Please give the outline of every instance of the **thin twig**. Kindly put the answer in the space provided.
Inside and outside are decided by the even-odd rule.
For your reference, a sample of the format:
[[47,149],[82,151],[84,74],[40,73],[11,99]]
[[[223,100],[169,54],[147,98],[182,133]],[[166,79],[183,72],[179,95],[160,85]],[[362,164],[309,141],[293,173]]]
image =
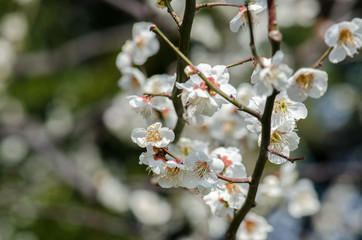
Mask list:
[[227,181],[231,183],[249,183],[250,185],[251,181],[251,177],[243,178],[232,178],[226,177],[220,174],[216,174],[216,176],[220,179]]
[[[241,111],[242,111],[246,112],[255,117],[259,120],[261,119],[261,115],[256,111],[252,109],[247,107],[235,99],[234,96],[229,96],[224,92],[222,91],[211,82],[200,70],[198,74],[202,79],[210,88],[235,106]],[[150,29],[160,36],[175,52],[186,64],[190,65],[196,69],[197,69],[189,59],[173,45],[165,35],[158,29],[156,25],[152,25]]]
[[277,25],[276,14],[275,4],[274,0],[268,0],[268,34],[269,40],[271,44],[272,50],[272,55],[273,55],[280,49],[280,45],[282,40],[282,35],[279,30]]
[[249,4],[247,3],[246,2],[246,6],[247,12],[248,22],[250,33],[250,48],[254,57],[255,60],[257,61],[261,68],[264,68],[264,66],[260,58],[257,53],[255,45],[253,30],[253,26],[252,22],[251,15],[249,8]]
[[297,158],[291,158],[275,150],[270,148],[271,147],[268,147],[268,151],[271,152],[271,153],[283,158],[293,163],[298,160],[303,160],[305,159],[304,156]]
[[183,162],[179,159],[181,158],[179,158],[170,151],[169,151],[167,147],[164,147],[162,148],[164,152],[165,152],[176,160],[176,161],[181,162]]
[[253,61],[254,59],[253,57],[249,57],[249,58],[236,62],[225,66],[228,68],[229,68],[243,64],[250,61]]
[[203,3],[197,4],[195,10],[197,11],[201,9],[202,8],[210,7],[209,8],[220,6],[221,6],[238,7],[239,7],[239,8],[243,6],[244,5],[238,4],[227,3],[221,2],[216,2],[212,3]]
[[332,51],[333,47],[329,47],[323,54],[311,67],[312,68],[318,68],[322,66],[323,66],[323,60],[328,56],[331,51]]
[[176,13],[172,7],[172,5],[171,5],[169,0],[165,0],[166,6],[167,6],[167,10],[170,14],[176,23],[178,27],[179,28],[180,28],[182,24],[182,20],[181,19]]
[[146,96],[153,97],[160,96],[169,98],[170,100],[172,96],[170,95],[172,94],[166,93],[149,93],[146,92],[142,94]]

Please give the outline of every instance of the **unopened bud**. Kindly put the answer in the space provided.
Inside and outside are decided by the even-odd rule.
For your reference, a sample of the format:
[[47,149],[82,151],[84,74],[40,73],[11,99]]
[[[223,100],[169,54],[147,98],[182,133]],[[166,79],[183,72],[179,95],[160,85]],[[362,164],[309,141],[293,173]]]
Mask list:
[[[165,1],[166,0],[157,0],[156,2],[156,6],[160,8],[165,8],[167,5]],[[171,2],[172,0],[169,1]]]
[[185,67],[184,72],[188,78],[189,76],[190,78],[190,76],[198,73],[198,71],[194,66],[190,65],[189,65]]

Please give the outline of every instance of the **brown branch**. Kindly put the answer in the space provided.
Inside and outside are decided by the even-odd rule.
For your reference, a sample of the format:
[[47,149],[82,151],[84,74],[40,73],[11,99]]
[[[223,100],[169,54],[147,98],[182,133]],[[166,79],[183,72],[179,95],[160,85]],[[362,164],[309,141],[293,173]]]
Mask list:
[[293,163],[298,160],[303,160],[305,159],[304,156],[297,158],[291,158],[275,150],[270,148],[271,147],[268,147],[268,151],[271,152],[271,153],[283,158]]
[[251,181],[251,177],[243,178],[232,178],[226,177],[220,174],[216,174],[216,176],[220,179],[227,181],[231,183],[249,183],[250,185]]
[[171,3],[170,5],[170,0],[165,0],[166,6],[167,6],[167,10],[170,14],[176,23],[178,27],[179,30],[181,26],[182,25],[182,21],[181,19],[176,13],[172,7]]
[[212,3],[203,3],[197,4],[195,10],[197,11],[201,9],[202,8],[210,7],[209,8],[220,6],[221,6],[238,7],[239,7],[239,8],[243,6],[244,5],[238,4],[227,3],[219,2],[216,2]]
[[[267,98],[263,114],[261,120],[262,129],[261,134],[261,140],[259,152],[257,161],[254,170],[252,174],[252,180],[250,184],[247,196],[243,205],[239,211],[235,215],[235,216],[228,229],[225,236],[225,240],[234,240],[236,236],[236,233],[241,223],[251,208],[255,207],[255,200],[258,188],[265,165],[268,159],[268,149],[267,149],[270,144],[271,118],[274,106],[274,102],[278,92],[274,89],[272,95]],[[282,36],[278,29],[276,20],[275,9],[275,5],[274,0],[268,0],[268,11],[269,25],[268,29],[269,33],[269,38],[272,48],[272,56],[280,49],[280,44]],[[249,13],[248,11],[249,27],[251,23]]]
[[[176,125],[173,130],[175,134],[175,138],[174,143],[177,143],[180,137],[185,125],[185,121],[183,117],[184,113],[184,108],[180,96],[182,90],[176,87],[176,82],[181,83],[186,82],[187,78],[184,72],[184,68],[186,67],[186,63],[182,60],[180,56],[178,56],[177,62],[176,77],[176,81],[172,93],[172,101],[178,118],[177,119]],[[196,0],[187,0],[185,5],[184,16],[180,30],[180,37],[178,47],[179,51],[184,55],[189,56],[191,31],[195,13]]]
[[183,162],[179,159],[181,158],[179,158],[170,151],[169,151],[167,147],[164,147],[162,148],[164,152],[165,152],[176,160],[176,161],[181,162]]
[[172,95],[171,97],[171,94],[167,93],[149,93],[146,92],[142,94],[150,97],[154,97],[159,96],[166,97],[170,99],[171,99]]
[[253,26],[251,16],[251,12],[250,14],[248,3],[246,5],[248,21],[249,28],[250,34],[250,48],[254,57],[255,60],[257,61],[261,68],[264,68],[264,66],[260,58],[257,53],[255,45],[253,30]]
[[311,67],[312,68],[318,68],[322,66],[323,66],[323,60],[328,56],[331,51],[332,51],[333,47],[329,47],[323,54]]
[[271,44],[272,50],[272,55],[273,55],[280,49],[280,45],[282,40],[282,35],[279,30],[277,25],[276,14],[275,4],[274,0],[268,0],[268,20],[269,18],[268,25],[268,34],[269,40]]
[[249,58],[236,62],[225,66],[228,68],[229,68],[239,65],[243,64],[250,61],[253,61],[254,59],[253,57],[249,57]]

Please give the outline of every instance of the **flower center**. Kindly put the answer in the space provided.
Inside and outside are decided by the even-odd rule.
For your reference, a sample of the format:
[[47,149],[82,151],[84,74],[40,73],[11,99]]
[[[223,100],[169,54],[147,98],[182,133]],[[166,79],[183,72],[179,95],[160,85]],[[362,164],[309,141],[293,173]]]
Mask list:
[[170,167],[168,166],[165,168],[166,174],[169,178],[176,178],[180,175],[181,171],[181,169],[177,167]]
[[306,90],[312,87],[313,80],[314,78],[314,74],[312,73],[308,73],[310,74],[302,74],[297,77],[296,82],[301,88]]
[[256,227],[257,223],[256,225],[256,222],[249,220],[245,219],[244,222],[245,220],[245,227],[248,233],[249,233],[253,232]]
[[344,44],[348,46],[353,45],[354,45],[353,38],[354,38],[353,35],[350,30],[346,28],[347,29],[344,29],[340,32],[338,40],[339,45],[340,44]]
[[290,105],[286,100],[285,98],[282,98],[280,99],[276,101],[275,100],[274,112],[277,113],[287,113],[288,111],[289,105]]
[[218,201],[224,205],[224,207],[228,208],[229,206],[228,202],[223,199],[224,198],[219,197],[218,200]]
[[278,150],[280,151],[282,146],[280,145],[284,144],[288,144],[288,142],[285,136],[284,137],[285,132],[282,132],[278,130],[275,130],[271,136],[270,143],[274,145],[277,149]]
[[137,78],[133,76],[131,79],[131,83],[130,83],[132,88],[140,88],[141,86]]
[[227,190],[229,194],[235,194],[240,193],[240,191],[239,187],[235,184],[229,183],[230,182],[226,183],[226,190]]
[[228,120],[224,120],[226,121],[223,121],[222,125],[222,129],[225,133],[230,134],[234,131],[236,125],[234,121]]
[[147,131],[146,138],[146,139],[148,142],[152,142],[154,143],[162,140],[162,138],[160,132],[157,130],[153,130],[155,131]]
[[136,37],[135,42],[136,42],[136,46],[139,48],[143,47],[146,43],[145,38],[141,36],[137,36],[139,37]]
[[160,160],[167,161],[166,156],[166,152],[162,149],[154,147],[153,146],[153,150],[155,153],[153,156],[154,160]]
[[199,178],[203,178],[206,174],[210,172],[210,170],[209,166],[207,162],[197,162],[196,165],[196,167],[194,171]]
[[230,166],[232,165],[232,161],[226,156],[222,156],[218,155],[218,158],[222,160],[225,166],[225,169]]

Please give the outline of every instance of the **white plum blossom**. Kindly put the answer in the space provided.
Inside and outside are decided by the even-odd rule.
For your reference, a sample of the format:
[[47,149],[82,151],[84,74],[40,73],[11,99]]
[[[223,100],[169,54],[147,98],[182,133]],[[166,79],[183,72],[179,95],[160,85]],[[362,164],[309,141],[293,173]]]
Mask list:
[[184,164],[187,170],[185,177],[184,176],[183,186],[190,189],[199,186],[199,185],[206,188],[211,188],[215,186],[217,182],[218,178],[217,178],[216,174],[221,172],[223,170],[224,166],[223,162],[217,158],[209,158],[204,152],[198,151],[193,151],[184,159]]
[[[258,82],[259,79],[258,78],[259,76],[258,75],[260,71],[262,68],[258,62],[259,61],[254,60],[254,69],[251,76],[251,83],[254,83]],[[264,67],[269,67],[272,63],[272,58],[270,58],[260,57],[260,60]],[[255,93],[255,90],[254,91]]]
[[280,180],[277,176],[273,175],[267,175],[263,180],[263,181],[259,186],[259,187],[256,198],[257,205],[259,206],[259,213],[262,212],[268,212],[280,204],[280,201],[284,194],[283,191],[286,190],[282,188]]
[[[304,104],[299,102],[295,102],[289,99],[285,91],[281,91],[276,97],[273,108],[272,116],[271,120],[273,126],[280,125],[287,121],[305,119],[308,113],[307,109]],[[264,110],[265,106],[265,97],[254,96],[250,100],[247,106],[255,110],[261,114]],[[261,132],[261,122],[251,115],[246,116],[247,128],[252,132]]]
[[246,177],[246,173],[245,168],[242,163],[242,156],[239,149],[235,147],[226,147],[228,148],[222,147],[218,147],[211,152],[210,156],[214,158],[218,158],[223,161],[224,165],[224,171],[225,173],[231,169],[235,168],[237,165],[241,166],[242,171],[235,171],[238,172],[238,173],[232,177],[241,178]]
[[135,217],[143,224],[151,226],[161,226],[168,223],[167,222],[171,219],[172,215],[172,209],[169,203],[158,195],[152,191],[146,190],[138,190],[131,192],[128,203],[131,210]]
[[237,98],[242,104],[246,105],[249,101],[255,94],[255,90],[251,84],[246,82],[247,83],[241,83],[237,89]]
[[210,133],[211,137],[212,137],[225,145],[235,145],[241,139],[247,136],[248,132],[243,115],[234,105],[230,104],[224,104],[218,112],[216,112],[209,124]]
[[356,54],[358,49],[362,47],[362,18],[354,18],[351,22],[348,21],[344,21],[340,23],[335,24],[328,28],[326,32],[324,37],[325,43],[329,46],[333,48],[329,55],[329,61],[333,63],[337,63],[344,60],[347,55],[351,57]]
[[139,164],[143,164],[147,165],[149,170],[156,174],[160,174],[162,169],[164,169],[166,162],[170,159],[167,159],[166,152],[161,149],[151,146],[147,146],[147,151],[142,153],[139,158]]
[[[264,110],[266,98],[265,97],[257,96],[253,96],[249,101],[246,106],[256,111],[260,114],[262,114]],[[247,123],[247,129],[252,132],[257,133],[261,132],[261,125],[260,121],[253,116],[249,115],[248,114],[245,118],[245,119]]]
[[147,80],[143,87],[143,91],[147,93],[160,94],[162,93],[171,94],[174,85],[176,80],[176,74],[172,75],[164,74],[156,74],[147,79]]
[[131,136],[132,141],[138,145],[143,148],[149,146],[153,146],[159,148],[166,147],[169,143],[173,141],[175,137],[173,131],[168,128],[162,126],[161,122],[156,122],[148,127],[147,129],[141,128],[137,128],[132,131],[132,135]]
[[208,194],[203,197],[203,199],[208,206],[209,206],[211,211],[215,216],[222,217],[228,217],[233,218],[235,209],[229,207],[228,203],[222,198],[220,196],[220,192],[215,189],[216,190],[213,190]]
[[170,160],[166,162],[164,167],[158,177],[158,182],[161,187],[165,188],[178,187],[182,185],[183,183],[183,178],[185,175],[186,171],[185,166],[181,163],[175,160]]
[[[244,29],[248,24],[248,15],[246,6],[241,6],[237,14],[230,22],[230,29],[232,32],[236,32],[240,29],[241,25]],[[256,0],[258,1],[254,1],[248,6],[252,23],[253,24],[257,24],[259,21],[257,15],[257,14],[261,13],[265,8],[266,10],[266,1],[264,0]]]
[[129,91],[133,93],[137,93],[141,91],[140,90],[146,79],[144,75],[139,69],[132,67],[125,67],[122,71],[122,76],[118,82],[118,86],[123,89]]
[[312,215],[318,212],[320,208],[320,203],[316,192],[314,189],[312,182],[308,179],[300,179],[295,185],[290,188],[288,195],[288,211],[290,215],[296,218],[300,218],[300,217]]
[[287,90],[288,95],[291,100],[300,102],[305,100],[308,96],[314,98],[319,98],[324,95],[327,89],[328,80],[328,76],[326,72],[320,70],[309,68],[302,68],[295,72],[295,74],[288,80],[290,85],[290,86]]
[[148,58],[149,57],[157,53],[159,49],[159,43],[154,32],[150,31],[150,27],[153,23],[145,22],[138,22],[133,25],[132,33],[134,46],[133,49],[132,54],[132,58],[133,62],[137,65],[141,65],[145,63]]
[[122,47],[122,51],[117,55],[116,61],[116,65],[120,72],[122,73],[124,69],[128,67],[132,67],[132,53],[134,46],[132,41],[128,39]]
[[[242,157],[238,148],[233,147],[223,148],[225,147],[220,147],[213,150],[210,157],[221,159],[224,164],[223,176],[231,178],[247,178],[246,170],[242,162]],[[224,180],[218,179],[217,190],[219,193],[219,198],[229,207],[235,209],[239,209],[245,201],[245,197],[247,193],[247,185],[240,183],[231,183]]]
[[286,89],[288,86],[288,78],[292,75],[293,71],[288,65],[281,63],[284,57],[284,55],[279,49],[272,58],[270,66],[264,66],[264,68],[260,70],[258,74],[252,79],[251,83],[255,84],[256,91],[257,95],[262,96],[270,96],[272,93],[274,88],[279,91]]
[[[201,77],[196,74],[190,76],[190,78],[187,82],[183,83],[176,83],[176,85],[179,89],[183,89],[182,100],[184,106],[187,107],[187,110],[190,116],[191,117],[195,116],[199,124],[202,123],[203,119],[201,115],[211,116],[218,110],[219,110],[222,104],[227,103],[225,99],[220,96],[214,91],[203,81]],[[197,69],[201,72],[218,88],[229,96],[236,96],[236,89],[232,85],[228,84],[229,78],[229,74],[226,66],[222,65],[217,65],[213,67],[207,64],[198,64]]]
[[287,162],[280,166],[280,181],[281,187],[285,190],[289,191],[289,188],[293,186],[296,182],[299,176],[296,168],[296,164],[289,162]]
[[201,151],[205,153],[206,154],[208,153],[208,149],[209,143],[207,142],[202,141],[198,140],[194,140],[189,138],[181,137],[177,143],[176,145],[172,144],[171,143],[170,148],[174,154],[183,159],[189,155],[192,151]]
[[236,239],[239,240],[263,240],[267,239],[267,237],[268,233],[272,231],[273,227],[272,226],[268,224],[267,220],[263,217],[256,214],[252,212],[249,212],[245,217],[239,228],[236,235]]
[[[299,143],[299,139],[298,135],[294,132],[295,126],[295,120],[290,120],[280,125],[272,127],[271,131],[271,135],[269,148],[278,152],[285,156],[289,157],[290,152],[297,149]],[[270,152],[268,152],[269,161],[275,164],[281,164],[287,161],[286,159]],[[259,139],[260,141],[261,136],[260,134]]]
[[155,105],[151,102],[149,97],[148,97],[132,95],[130,96],[129,96],[125,99],[129,100],[129,103],[132,108],[132,110],[136,112],[141,114],[144,118],[149,118],[153,112],[154,110],[161,111],[165,109],[163,108]]
[[272,118],[272,125],[283,124],[285,121],[292,120],[306,119],[308,113],[307,109],[303,103],[299,102],[295,102],[289,99],[286,92],[285,91],[281,91],[276,97],[274,104]]

